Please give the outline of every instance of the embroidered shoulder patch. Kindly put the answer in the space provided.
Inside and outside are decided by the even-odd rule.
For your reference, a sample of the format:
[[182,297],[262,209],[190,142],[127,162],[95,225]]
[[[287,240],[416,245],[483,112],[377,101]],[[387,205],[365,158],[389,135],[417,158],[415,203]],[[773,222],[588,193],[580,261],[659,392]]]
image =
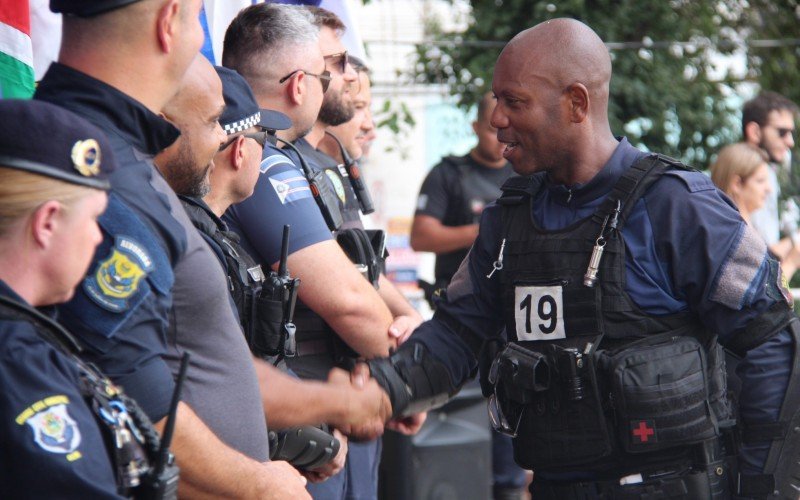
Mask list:
[[127,236],[116,236],[114,245],[108,257],[100,261],[95,271],[84,280],[83,287],[88,296],[101,307],[113,312],[121,312],[127,310],[129,306],[129,299],[138,291],[141,280],[154,268],[152,260],[146,250],[139,244]]
[[35,443],[44,450],[51,453],[66,454],[68,460],[73,461],[81,457],[80,452],[76,451],[81,442],[81,435],[77,424],[68,411],[69,399],[63,394],[46,398],[32,404],[21,413],[14,421],[19,425],[27,424],[32,430]]

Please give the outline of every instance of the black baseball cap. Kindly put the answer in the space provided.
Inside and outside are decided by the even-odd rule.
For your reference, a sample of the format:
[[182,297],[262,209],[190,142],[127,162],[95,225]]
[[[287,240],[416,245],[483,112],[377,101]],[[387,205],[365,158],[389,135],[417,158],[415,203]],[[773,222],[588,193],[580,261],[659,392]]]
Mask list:
[[91,17],[117,9],[139,1],[140,0],[50,0],[50,10],[55,13],[59,13],[84,17]]
[[285,130],[291,127],[291,120],[283,113],[272,110],[260,109],[251,88],[245,79],[237,71],[216,65],[215,69],[222,83],[225,108],[219,120],[220,124],[228,136],[248,129],[257,125],[273,133],[278,130]]
[[74,113],[58,106],[43,101],[14,99],[2,99],[0,103],[0,166],[17,169],[88,187],[105,190],[110,188],[108,176],[115,166],[114,160],[108,140],[100,129]]

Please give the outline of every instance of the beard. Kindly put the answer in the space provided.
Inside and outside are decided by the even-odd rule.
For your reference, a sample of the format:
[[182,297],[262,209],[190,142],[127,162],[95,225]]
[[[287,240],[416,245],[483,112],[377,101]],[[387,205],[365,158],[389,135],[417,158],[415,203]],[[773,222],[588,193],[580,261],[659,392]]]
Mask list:
[[330,87],[324,95],[323,102],[318,117],[319,121],[329,126],[336,126],[344,123],[353,118],[355,112],[355,108],[352,102],[346,105],[343,100],[341,91],[335,92]]
[[194,152],[188,141],[181,142],[181,144],[175,157],[166,165],[165,176],[172,187],[177,194],[190,197],[201,198],[205,196],[209,193],[211,188],[210,184],[209,173],[213,163],[209,160],[202,168],[198,168],[198,162],[195,157]]

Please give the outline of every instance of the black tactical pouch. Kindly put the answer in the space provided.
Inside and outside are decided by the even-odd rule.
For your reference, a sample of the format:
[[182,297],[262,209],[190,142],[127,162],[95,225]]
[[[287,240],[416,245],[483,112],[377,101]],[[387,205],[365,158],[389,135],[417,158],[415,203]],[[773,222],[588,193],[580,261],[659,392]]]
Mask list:
[[631,453],[643,453],[697,443],[719,435],[718,425],[708,400],[709,389],[707,361],[704,348],[695,338],[688,336],[659,336],[630,344],[619,352],[606,354],[611,382],[611,395],[616,414],[616,423],[624,451]]
[[284,344],[284,331],[282,327],[283,315],[283,302],[261,295],[253,298],[253,316],[251,321],[252,327],[249,332],[248,343],[253,353],[258,356],[274,356],[282,353]]
[[552,371],[548,390],[530,394],[530,402],[526,405],[518,429],[518,439],[514,439],[514,451],[517,462],[525,468],[545,467],[551,470],[594,462],[610,455],[616,450],[613,429],[608,426],[608,413],[601,398],[601,389],[596,367],[594,350],[597,344],[597,340],[587,343],[581,341],[580,347],[566,347],[550,344],[545,353]]

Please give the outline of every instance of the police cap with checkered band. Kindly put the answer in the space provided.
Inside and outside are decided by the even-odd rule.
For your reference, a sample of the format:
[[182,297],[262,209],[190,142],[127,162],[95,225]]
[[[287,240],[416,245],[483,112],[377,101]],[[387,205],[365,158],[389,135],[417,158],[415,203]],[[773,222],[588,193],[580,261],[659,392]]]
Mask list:
[[229,136],[257,126],[272,132],[288,129],[291,125],[290,119],[284,114],[277,111],[268,110],[259,108],[251,88],[244,78],[234,70],[219,66],[215,68],[222,82],[225,108],[218,122]]

